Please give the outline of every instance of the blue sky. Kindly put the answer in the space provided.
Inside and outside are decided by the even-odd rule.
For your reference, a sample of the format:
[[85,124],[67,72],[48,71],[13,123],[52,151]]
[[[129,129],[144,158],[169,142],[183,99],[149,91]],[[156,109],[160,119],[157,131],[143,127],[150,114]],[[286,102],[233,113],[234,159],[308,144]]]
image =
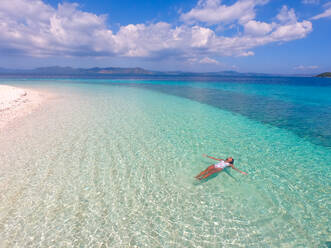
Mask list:
[[288,73],[317,73],[331,70],[331,34],[330,30],[331,20],[331,1],[319,0],[184,0],[161,0],[145,1],[123,0],[119,1],[101,0],[62,1],[54,0],[1,0],[0,5],[0,67],[11,68],[30,68],[57,65],[79,67],[109,66],[128,67],[141,67],[154,70],[216,71],[233,70],[244,72]]

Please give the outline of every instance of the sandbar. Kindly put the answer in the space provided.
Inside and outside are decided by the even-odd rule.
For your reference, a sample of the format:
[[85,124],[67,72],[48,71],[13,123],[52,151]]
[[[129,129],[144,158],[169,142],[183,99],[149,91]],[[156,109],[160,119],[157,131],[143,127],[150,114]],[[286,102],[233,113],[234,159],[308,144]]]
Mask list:
[[45,99],[45,96],[40,92],[33,90],[5,85],[0,85],[0,131],[9,124],[31,113],[39,107]]

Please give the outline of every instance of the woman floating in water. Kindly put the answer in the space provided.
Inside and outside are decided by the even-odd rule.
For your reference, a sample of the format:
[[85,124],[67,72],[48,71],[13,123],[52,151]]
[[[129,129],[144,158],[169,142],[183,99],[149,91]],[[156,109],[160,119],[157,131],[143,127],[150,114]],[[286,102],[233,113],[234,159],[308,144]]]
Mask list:
[[195,177],[200,180],[203,179],[204,179],[215,173],[222,171],[224,168],[229,167],[230,167],[239,172],[245,175],[247,175],[248,174],[234,167],[233,162],[234,164],[234,159],[231,157],[230,157],[225,160],[212,157],[205,154],[202,155],[205,157],[207,157],[221,162],[219,162],[210,166]]

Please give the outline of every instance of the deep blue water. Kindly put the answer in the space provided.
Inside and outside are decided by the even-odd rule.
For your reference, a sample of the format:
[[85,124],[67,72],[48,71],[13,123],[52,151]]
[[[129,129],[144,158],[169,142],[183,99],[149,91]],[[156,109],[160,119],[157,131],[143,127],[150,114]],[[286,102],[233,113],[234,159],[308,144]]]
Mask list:
[[281,77],[277,78],[259,77],[239,78],[223,78],[218,81],[179,81],[157,80],[145,81],[147,80],[106,80],[96,81],[96,83],[108,83],[134,87],[138,87],[186,98],[203,103],[225,110],[242,115],[254,120],[289,130],[293,132],[300,137],[306,139],[315,144],[331,147],[331,79],[319,78],[307,78],[293,77],[289,78]]

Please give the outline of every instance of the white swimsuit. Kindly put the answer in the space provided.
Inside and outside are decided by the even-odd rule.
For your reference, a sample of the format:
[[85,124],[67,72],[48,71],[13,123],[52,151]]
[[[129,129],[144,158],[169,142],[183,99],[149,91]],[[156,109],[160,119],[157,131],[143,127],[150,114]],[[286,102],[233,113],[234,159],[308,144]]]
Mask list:
[[230,164],[224,161],[221,161],[213,166],[215,166],[215,168],[219,168],[223,169],[229,166]]

